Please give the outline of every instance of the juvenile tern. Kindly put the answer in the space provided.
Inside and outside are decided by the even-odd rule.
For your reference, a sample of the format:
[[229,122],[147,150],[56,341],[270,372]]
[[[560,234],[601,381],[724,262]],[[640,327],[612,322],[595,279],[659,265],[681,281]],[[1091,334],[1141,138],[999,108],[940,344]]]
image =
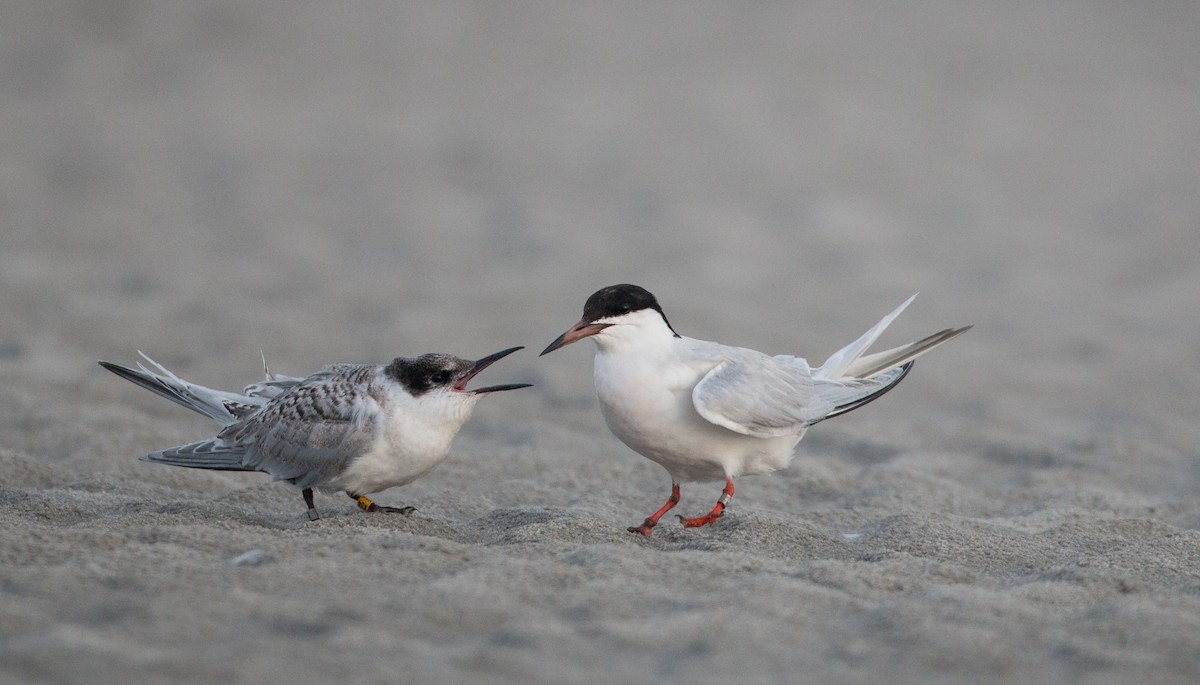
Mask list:
[[141,458],[147,461],[191,468],[238,471],[260,471],[300,487],[311,520],[320,519],[313,501],[313,488],[346,492],[364,511],[410,513],[413,507],[395,508],[376,504],[365,495],[408,483],[427,473],[444,458],[454,437],[469,418],[476,404],[486,393],[530,387],[526,384],[510,384],[468,389],[466,383],[494,362],[522,348],[513,347],[471,362],[448,354],[427,354],[414,358],[397,358],[385,365],[332,364],[305,378],[274,375],[263,364],[267,380],[247,386],[242,393],[219,391],[188,382],[142,354],[153,370],[139,362],[137,370],[102,361],[101,366],[140,386],[216,421],[221,428],[214,438],[153,452]]
[[666,468],[672,479],[671,496],[661,508],[629,531],[649,537],[660,518],[680,502],[680,481],[725,481],[722,494],[709,514],[692,518],[679,517],[686,528],[710,525],[719,519],[734,494],[734,478],[783,469],[793,460],[793,449],[810,426],[867,404],[897,385],[911,369],[915,359],[972,328],[947,329],[910,344],[864,356],[865,352],[896,317],[915,299],[915,294],[852,343],[834,354],[820,366],[812,367],[803,358],[787,355],[771,356],[758,351],[680,336],[672,327],[654,295],[637,285],[622,284],[603,288],[587,298],[581,320],[552,342],[541,355],[590,336],[597,344],[593,378],[607,427],[628,447]]

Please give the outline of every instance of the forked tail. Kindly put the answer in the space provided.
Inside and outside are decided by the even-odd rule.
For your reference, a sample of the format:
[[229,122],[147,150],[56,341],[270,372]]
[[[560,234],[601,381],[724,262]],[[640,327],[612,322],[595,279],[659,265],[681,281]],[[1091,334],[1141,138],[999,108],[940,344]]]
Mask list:
[[819,394],[834,403],[835,408],[823,418],[828,418],[852,411],[880,397],[898,384],[910,371],[916,359],[971,329],[971,325],[959,328],[946,329],[915,342],[869,355],[864,354],[894,320],[915,298],[915,294],[855,341],[838,351],[812,373]]
[[[211,418],[224,427],[236,423],[239,417],[266,401],[259,398],[216,390],[185,381],[141,352],[140,355],[157,371],[152,371],[140,362],[136,370],[100,360],[100,365],[119,376],[173,402]],[[255,470],[242,464],[247,448],[219,437],[151,452],[141,460],[191,468],[238,471]]]
[[211,418],[224,427],[230,425],[239,420],[235,412],[249,405],[256,406],[262,404],[264,400],[249,397],[245,395],[217,390],[191,383],[179,377],[144,354],[139,352],[144,359],[156,369],[152,371],[139,361],[137,370],[104,361],[98,362],[101,366],[121,377],[173,402]]

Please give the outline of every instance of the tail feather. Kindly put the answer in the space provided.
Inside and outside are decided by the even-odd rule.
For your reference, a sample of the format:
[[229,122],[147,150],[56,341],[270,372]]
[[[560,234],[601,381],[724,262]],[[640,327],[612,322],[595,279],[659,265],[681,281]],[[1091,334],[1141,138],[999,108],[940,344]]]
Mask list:
[[246,448],[218,439],[209,439],[153,452],[141,458],[145,461],[192,468],[233,471],[252,471],[256,470],[243,464]]
[[198,413],[204,414],[222,425],[228,425],[238,420],[229,409],[229,405],[261,404],[261,402],[239,394],[216,390],[188,382],[173,373],[144,354],[140,353],[147,362],[155,367],[157,371],[152,371],[139,362],[137,370],[100,360],[100,365],[117,375],[171,401]]
[[859,338],[832,355],[821,366],[814,370],[813,377],[817,379],[837,380],[847,376],[846,370],[851,365],[878,339],[887,328],[909,305],[918,295],[914,294],[886,316]]
[[918,341],[880,352],[863,356],[864,352],[875,342],[889,325],[915,299],[913,295],[855,341],[834,354],[812,373],[818,394],[836,406],[824,418],[834,417],[854,410],[879,398],[897,385],[910,371],[917,358],[970,330],[971,326],[943,330]]
[[819,367],[813,370],[813,379],[831,381],[866,380],[910,362],[971,329],[971,325],[955,329],[946,329],[916,342],[864,356],[866,351],[918,295],[914,294],[856,340],[835,353]]
[[893,378],[889,379],[882,386],[872,390],[867,394],[840,405],[819,420],[823,420],[847,413],[863,406],[881,397],[897,385],[907,376],[915,362],[909,361],[900,368]]
[[851,362],[844,371],[844,375],[852,378],[867,379],[916,359],[921,356],[971,329],[971,325],[955,329],[946,329],[915,342],[885,351],[861,357]]

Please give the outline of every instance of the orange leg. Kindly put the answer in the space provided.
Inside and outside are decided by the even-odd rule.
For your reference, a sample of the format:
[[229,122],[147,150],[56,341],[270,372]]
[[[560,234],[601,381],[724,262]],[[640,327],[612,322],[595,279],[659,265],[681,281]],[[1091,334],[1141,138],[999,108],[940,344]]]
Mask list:
[[667,501],[660,509],[650,516],[646,518],[640,526],[630,527],[626,530],[633,533],[639,533],[647,537],[652,536],[652,530],[657,524],[660,518],[670,510],[675,507],[680,500],[680,487],[678,483],[673,480],[671,494]]
[[713,509],[707,514],[703,516],[692,518],[679,517],[683,525],[688,528],[701,527],[705,525],[712,525],[721,517],[728,503],[731,499],[734,493],[734,487],[732,479],[727,476],[725,487],[721,496],[718,500]]

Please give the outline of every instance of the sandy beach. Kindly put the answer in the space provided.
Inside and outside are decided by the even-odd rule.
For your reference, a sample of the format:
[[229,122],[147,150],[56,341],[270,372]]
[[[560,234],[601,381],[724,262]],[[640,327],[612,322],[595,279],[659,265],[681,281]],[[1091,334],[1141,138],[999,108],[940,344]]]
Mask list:
[[[17,2],[6,6],[0,36],[0,683],[1200,683],[1200,295],[1200,6],[1193,2],[1008,4],[736,3]],[[538,359],[596,288],[626,281],[649,288],[681,334],[821,361],[915,292],[922,293],[880,342],[887,347],[965,323],[975,330],[921,360],[899,388],[871,406],[812,428],[788,470],[739,480],[733,504],[716,526],[690,531],[667,519],[648,540],[625,531],[663,503],[671,479],[608,433],[594,395],[589,342]],[[434,351],[474,358],[515,344],[528,347],[485,372],[488,383],[533,382],[534,388],[486,397],[437,470],[375,500],[418,509],[412,516],[364,515],[343,494],[317,494],[322,520],[310,524],[297,491],[260,475],[197,471],[142,463],[141,454],[210,436],[213,425],[100,369],[97,359],[131,365],[141,349],[188,380],[232,391],[261,378],[261,352],[276,372],[302,376],[332,362],[377,362]],[[713,506],[720,483],[685,484],[679,511],[696,516]]]

